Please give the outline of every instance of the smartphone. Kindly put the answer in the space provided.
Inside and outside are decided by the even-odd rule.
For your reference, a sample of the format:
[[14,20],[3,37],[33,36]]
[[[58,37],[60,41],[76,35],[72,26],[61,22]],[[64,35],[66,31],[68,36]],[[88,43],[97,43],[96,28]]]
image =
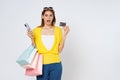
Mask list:
[[28,24],[29,23],[25,23],[24,25],[27,29],[29,32],[31,29]]
[[58,26],[65,27],[66,26],[66,22],[60,22],[60,25]]

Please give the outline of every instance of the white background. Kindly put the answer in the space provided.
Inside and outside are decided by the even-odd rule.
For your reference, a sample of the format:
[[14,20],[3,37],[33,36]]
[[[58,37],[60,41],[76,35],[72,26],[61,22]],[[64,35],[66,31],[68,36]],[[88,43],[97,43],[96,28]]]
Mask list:
[[59,25],[60,20],[61,21],[65,21],[70,26],[70,30],[71,30],[67,38],[65,45],[65,47],[60,56],[61,56],[63,67],[63,73],[62,80],[120,80],[120,1],[118,0],[0,0],[0,80],[35,80],[35,77],[29,77],[24,75],[24,69],[19,66],[16,62],[17,57],[21,54],[23,50],[27,48],[31,42],[30,41],[26,34],[26,29],[23,24],[27,22],[28,22],[32,29],[33,28],[40,24],[41,17],[41,12],[44,6],[51,6],[55,9],[56,13],[57,22],[56,25]]

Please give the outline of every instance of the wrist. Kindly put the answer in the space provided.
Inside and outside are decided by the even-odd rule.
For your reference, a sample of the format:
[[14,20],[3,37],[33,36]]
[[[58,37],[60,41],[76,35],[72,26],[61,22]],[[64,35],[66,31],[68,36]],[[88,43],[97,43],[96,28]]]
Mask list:
[[31,40],[34,40],[34,37],[30,37]]
[[63,38],[66,38],[67,36],[68,35],[64,35]]
[[67,40],[66,39],[66,36],[63,36],[63,41]]

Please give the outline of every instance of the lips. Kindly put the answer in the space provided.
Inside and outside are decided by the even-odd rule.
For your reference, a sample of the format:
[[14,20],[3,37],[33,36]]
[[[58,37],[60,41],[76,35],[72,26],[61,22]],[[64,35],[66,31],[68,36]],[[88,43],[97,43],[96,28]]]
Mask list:
[[50,20],[47,20],[47,22],[50,22]]

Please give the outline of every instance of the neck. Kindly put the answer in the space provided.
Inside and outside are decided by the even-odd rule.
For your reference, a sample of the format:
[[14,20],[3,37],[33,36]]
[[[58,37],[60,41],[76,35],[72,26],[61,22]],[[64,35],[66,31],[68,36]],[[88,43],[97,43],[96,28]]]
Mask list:
[[54,26],[48,25],[45,24],[44,27],[47,28],[52,28]]

